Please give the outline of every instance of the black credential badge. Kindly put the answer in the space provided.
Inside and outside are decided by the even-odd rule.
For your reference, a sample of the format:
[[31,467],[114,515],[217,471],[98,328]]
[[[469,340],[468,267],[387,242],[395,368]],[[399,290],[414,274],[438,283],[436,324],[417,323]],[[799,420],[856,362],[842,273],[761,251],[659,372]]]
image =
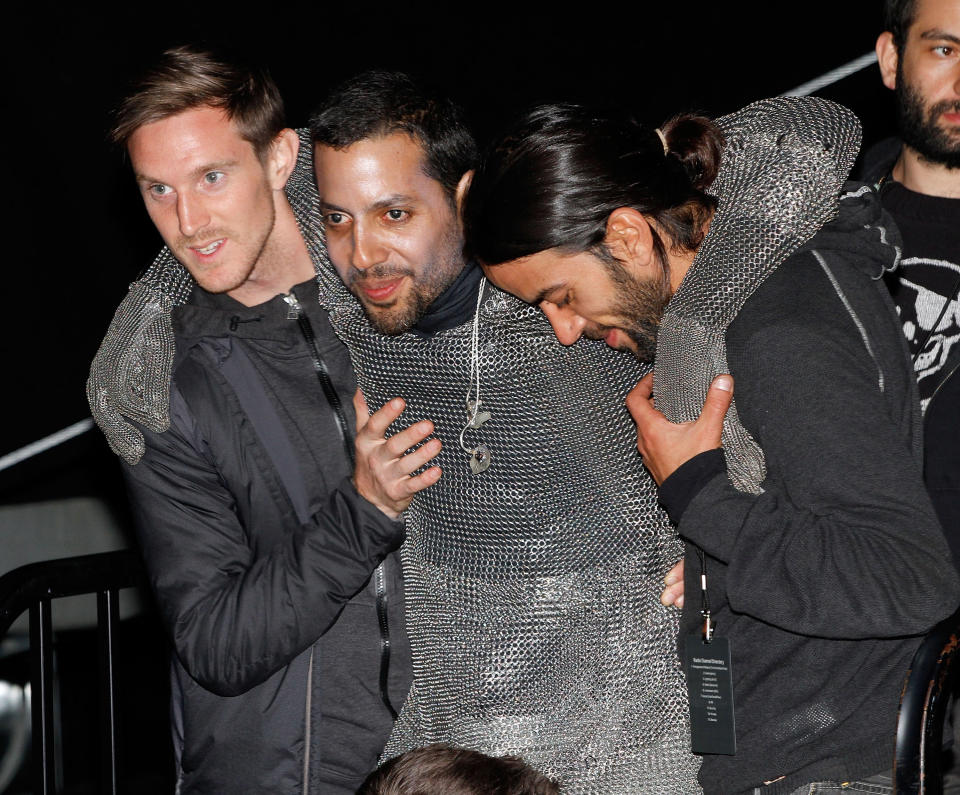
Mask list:
[[685,668],[690,709],[692,750],[695,754],[717,754],[734,755],[736,751],[735,719],[732,684],[731,657],[729,639],[714,635],[715,626],[710,613],[706,584],[705,554],[698,549],[701,571],[701,614],[704,620],[702,630],[687,636],[685,643]]

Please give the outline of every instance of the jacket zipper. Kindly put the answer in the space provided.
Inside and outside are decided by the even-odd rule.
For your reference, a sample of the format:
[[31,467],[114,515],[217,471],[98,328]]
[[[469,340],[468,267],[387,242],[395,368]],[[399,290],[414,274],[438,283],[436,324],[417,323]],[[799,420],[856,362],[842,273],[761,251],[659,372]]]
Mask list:
[[309,774],[311,757],[312,711],[312,699],[314,664],[314,657],[315,649],[311,647],[308,667],[306,700],[305,719],[305,735],[304,752],[303,775],[303,795],[308,795],[309,791],[309,783],[310,779]]
[[332,383],[328,369],[320,353],[312,327],[293,291],[282,297],[289,307],[287,317],[292,320],[296,320],[306,341],[313,358],[313,365],[319,381],[328,402],[333,410],[341,441],[345,451],[352,470],[355,465],[355,459],[353,447],[350,443],[350,436],[348,426],[341,401]]
[[[289,307],[287,317],[291,320],[296,320],[305,339],[313,358],[313,364],[324,393],[334,414],[343,446],[352,470],[355,466],[355,456],[346,419],[341,400],[334,387],[327,367],[321,355],[312,327],[301,306],[293,290],[282,297]],[[393,720],[397,720],[397,713],[390,700],[388,691],[390,654],[391,650],[384,569],[382,562],[374,571],[374,584],[376,595],[376,607],[380,636],[381,658],[379,684],[380,698]]]

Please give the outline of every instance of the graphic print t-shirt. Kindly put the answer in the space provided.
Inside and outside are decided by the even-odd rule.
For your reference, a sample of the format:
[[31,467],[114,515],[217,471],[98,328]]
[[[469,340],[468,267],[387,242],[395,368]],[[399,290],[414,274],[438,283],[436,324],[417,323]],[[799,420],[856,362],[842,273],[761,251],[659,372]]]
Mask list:
[[943,198],[917,193],[890,179],[881,188],[882,203],[894,218],[901,231],[904,243],[900,268],[893,274],[896,280],[890,287],[909,346],[918,380],[921,404],[924,409],[944,377],[948,375],[951,368],[945,366],[952,351],[960,339],[960,199]]

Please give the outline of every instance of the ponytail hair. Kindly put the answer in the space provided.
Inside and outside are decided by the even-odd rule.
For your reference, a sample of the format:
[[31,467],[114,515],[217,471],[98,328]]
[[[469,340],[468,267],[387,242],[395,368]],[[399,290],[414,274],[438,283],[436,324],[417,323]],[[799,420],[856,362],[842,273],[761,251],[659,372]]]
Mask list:
[[724,141],[721,130],[708,118],[687,114],[673,117],[660,129],[667,146],[654,129],[639,123],[630,115],[618,110],[603,111],[576,105],[560,104],[537,107],[523,115],[514,127],[488,148],[473,178],[466,202],[465,219],[468,253],[485,265],[495,265],[554,248],[570,253],[591,251],[608,263],[614,259],[604,244],[609,214],[621,207],[631,207],[654,222],[667,239],[662,241],[654,228],[654,244],[665,263],[666,248],[696,250],[703,238],[703,223],[717,202],[705,192],[717,175]]

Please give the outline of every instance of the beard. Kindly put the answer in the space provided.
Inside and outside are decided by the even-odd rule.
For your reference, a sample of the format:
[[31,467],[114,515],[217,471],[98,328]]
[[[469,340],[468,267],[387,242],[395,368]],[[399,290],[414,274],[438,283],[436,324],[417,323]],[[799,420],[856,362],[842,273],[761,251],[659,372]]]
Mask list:
[[[362,270],[351,267],[346,279],[347,287],[360,302],[366,316],[377,331],[388,336],[399,335],[413,328],[434,302],[456,279],[464,266],[462,255],[462,238],[452,231],[443,240],[439,250],[434,252],[431,260],[416,271],[411,268],[384,263]],[[372,304],[359,287],[366,279],[377,280],[405,277],[410,277],[410,286],[406,293],[388,305]]]
[[[191,236],[179,235],[168,247],[186,267],[201,288],[213,294],[229,293],[243,286],[258,267],[270,268],[285,258],[275,250],[276,241],[272,237],[276,224],[276,206],[271,197],[267,207],[255,217],[261,221],[258,226],[247,225],[242,235],[223,227],[205,227]],[[228,262],[219,262],[209,267],[196,264],[192,256],[191,246],[220,238],[226,238],[230,247]]]
[[954,169],[960,168],[960,134],[951,134],[938,124],[938,119],[944,112],[960,112],[960,101],[943,101],[927,106],[920,92],[905,79],[902,66],[898,65],[897,81],[895,90],[897,102],[900,135],[904,143],[919,154],[922,159]]
[[[637,278],[620,263],[605,261],[605,265],[613,283],[618,289],[618,300],[610,309],[610,313],[623,319],[622,325],[616,326],[629,337],[635,346],[632,352],[642,362],[653,362],[659,327],[666,307],[671,297],[668,267],[661,257],[662,277],[645,280]],[[610,328],[602,328],[598,337],[602,338]]]

